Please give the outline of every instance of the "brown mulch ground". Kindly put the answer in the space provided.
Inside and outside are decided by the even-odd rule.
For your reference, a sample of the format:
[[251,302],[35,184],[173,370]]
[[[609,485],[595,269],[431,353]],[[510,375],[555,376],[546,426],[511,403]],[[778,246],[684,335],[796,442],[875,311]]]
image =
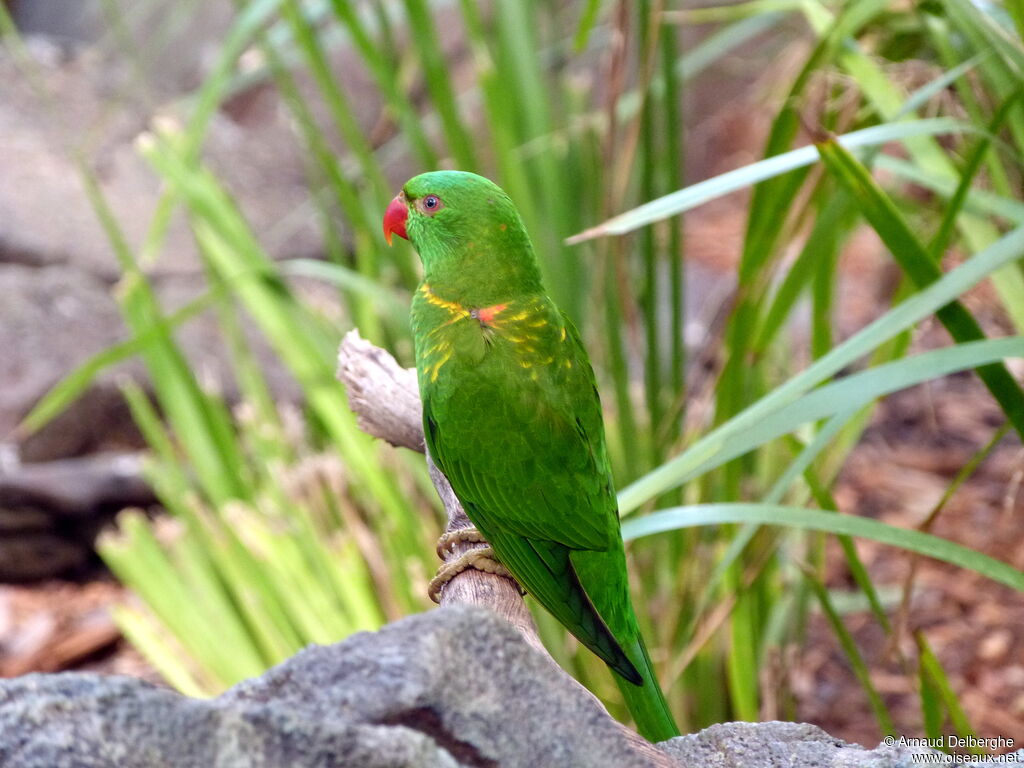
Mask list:
[[125,596],[123,588],[108,576],[98,575],[96,580],[80,583],[55,580],[33,585],[0,585],[0,677],[12,677],[34,672],[55,672],[67,670],[89,671],[136,676],[154,681],[160,678],[145,660],[123,639],[110,614],[111,607]]
[[[896,648],[869,613],[851,614],[845,620],[871,670],[872,681],[892,713],[899,733],[922,736],[919,695],[914,686],[918,650],[911,634],[918,630],[939,659],[977,736],[1013,738],[1015,749],[1024,748],[1024,595],[965,569],[917,557],[912,598],[905,613],[899,611],[898,600],[916,558],[872,542],[858,542],[858,550],[877,588],[898,591],[889,614],[897,620],[899,641]],[[921,527],[961,469],[986,445],[1006,418],[974,373],[961,373],[892,395],[880,404],[870,426],[847,462],[834,494],[842,512],[871,517],[905,528]],[[929,531],[1024,570],[1024,447],[1012,430],[949,500]],[[872,746],[883,736],[865,696],[827,622],[819,615],[813,622],[792,683],[797,693],[797,716],[847,740]],[[851,330],[873,319],[881,296],[874,292],[887,268],[869,242],[854,250],[846,260],[844,322]],[[1009,323],[999,311],[991,285],[985,282],[967,294],[963,301],[992,338],[1014,333]],[[950,339],[934,319],[919,329],[913,345],[916,352],[949,345]],[[830,551],[831,588],[853,587],[838,545]],[[1018,380],[1024,379],[1019,360],[1010,360],[1008,366]]]

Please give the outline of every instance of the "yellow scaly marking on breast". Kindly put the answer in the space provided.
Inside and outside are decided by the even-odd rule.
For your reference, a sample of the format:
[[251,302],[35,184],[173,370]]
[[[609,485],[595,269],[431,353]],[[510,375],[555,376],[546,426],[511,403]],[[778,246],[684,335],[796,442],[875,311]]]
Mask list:
[[424,356],[431,358],[437,355],[441,355],[440,359],[434,361],[428,364],[424,369],[424,373],[429,376],[431,381],[436,381],[440,369],[451,357],[453,353],[451,342],[445,339],[430,346]]
[[451,352],[451,341],[444,339],[439,342],[433,344],[425,351],[425,356],[432,356],[446,352]]
[[432,329],[428,335],[431,336],[437,334],[447,327],[462,320],[470,318],[473,313],[457,302],[444,299],[431,291],[429,284],[423,283],[420,287],[420,292],[431,305],[444,309],[449,315],[448,319]]
[[420,287],[420,291],[429,303],[446,310],[452,317],[452,321],[468,318],[470,317],[470,311],[457,302],[444,299],[433,293],[428,283],[423,283]]
[[[429,336],[437,335],[445,328],[460,321],[470,319],[477,321],[488,334],[498,330],[501,337],[519,347],[518,362],[522,368],[529,369],[554,363],[554,357],[541,357],[533,344],[540,339],[535,330],[549,326],[548,320],[542,315],[538,316],[539,301],[528,302],[524,308],[521,304],[514,314],[506,314],[509,305],[503,303],[483,308],[468,308],[458,302],[446,299],[434,293],[429,284],[424,282],[418,290],[429,304],[444,310],[448,315],[446,319],[430,331]],[[454,350],[450,341],[443,337],[428,347],[425,356],[429,361],[422,371],[431,381],[436,381],[440,370],[453,356]],[[566,330],[563,325],[560,329],[562,342],[567,338]],[[532,369],[530,378],[537,379],[537,371]],[[571,363],[563,361],[570,368]]]
[[[445,310],[449,316],[447,320],[430,331],[430,336],[436,334],[448,326],[460,321],[471,317],[471,312],[458,302],[447,300],[433,293],[428,283],[422,283],[419,290],[428,303]],[[424,374],[428,376],[431,381],[436,381],[440,370],[451,358],[454,352],[450,339],[442,338],[428,348],[425,356],[433,358],[437,355],[437,360],[432,360],[424,369]]]
[[444,352],[441,358],[426,368],[424,372],[429,372],[430,380],[433,382],[437,380],[441,368],[452,356],[453,352],[451,348],[447,348]]

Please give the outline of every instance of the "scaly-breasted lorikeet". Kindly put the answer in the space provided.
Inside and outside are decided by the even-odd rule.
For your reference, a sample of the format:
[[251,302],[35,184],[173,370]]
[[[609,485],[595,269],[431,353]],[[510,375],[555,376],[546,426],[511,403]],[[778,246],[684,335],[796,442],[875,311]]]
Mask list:
[[449,481],[469,517],[519,583],[580,640],[610,666],[639,729],[649,739],[662,740],[679,734],[654,675],[629,596],[627,569],[594,374],[576,329],[546,294],[531,241],[510,198],[490,180],[468,172],[440,171],[414,176],[390,204],[384,218],[384,235],[406,237],[419,253],[426,274],[413,299],[411,315],[426,442],[431,455]]

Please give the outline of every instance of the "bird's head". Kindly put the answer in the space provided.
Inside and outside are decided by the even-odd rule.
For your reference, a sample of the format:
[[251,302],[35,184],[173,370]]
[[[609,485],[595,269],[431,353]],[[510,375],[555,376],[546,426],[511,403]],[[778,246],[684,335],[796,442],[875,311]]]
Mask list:
[[384,236],[390,245],[392,234],[408,239],[419,250],[432,244],[455,243],[486,235],[492,230],[497,234],[507,232],[510,228],[522,230],[522,224],[514,205],[504,191],[488,179],[473,173],[458,171],[435,171],[418,175],[408,181],[387,208],[384,218]]
[[415,176],[406,183],[387,208],[383,221],[384,238],[390,245],[393,234],[409,240],[419,253],[427,273],[448,280],[509,280],[535,282],[539,277],[533,250],[519,214],[508,195],[490,180],[473,173],[460,171],[434,171]]

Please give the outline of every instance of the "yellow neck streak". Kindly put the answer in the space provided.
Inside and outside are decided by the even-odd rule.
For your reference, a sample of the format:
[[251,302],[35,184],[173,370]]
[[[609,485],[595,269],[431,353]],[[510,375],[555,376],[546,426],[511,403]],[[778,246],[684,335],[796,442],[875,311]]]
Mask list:
[[447,300],[433,293],[429,285],[425,282],[420,285],[419,291],[430,304],[445,309],[452,316],[452,320],[467,318],[471,316],[471,312],[458,302]]

